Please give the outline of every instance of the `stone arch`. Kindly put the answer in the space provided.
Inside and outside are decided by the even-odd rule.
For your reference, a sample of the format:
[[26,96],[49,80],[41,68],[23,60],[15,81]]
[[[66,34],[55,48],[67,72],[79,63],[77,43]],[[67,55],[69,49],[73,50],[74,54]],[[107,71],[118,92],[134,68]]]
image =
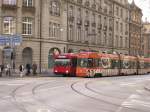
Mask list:
[[28,47],[27,47],[23,49],[22,54],[22,60],[24,65],[28,64],[32,65],[33,56],[33,52],[32,48]]
[[55,56],[60,54],[61,52],[61,50],[59,48],[55,47],[53,49],[52,47],[49,51],[48,58],[48,68],[53,68],[54,64],[54,60]]

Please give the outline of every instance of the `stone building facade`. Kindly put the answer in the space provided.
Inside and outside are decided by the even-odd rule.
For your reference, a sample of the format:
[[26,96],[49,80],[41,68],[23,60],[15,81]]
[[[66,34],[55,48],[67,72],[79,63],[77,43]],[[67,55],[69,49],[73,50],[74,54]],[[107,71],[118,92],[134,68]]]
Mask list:
[[[0,0],[0,35],[10,35],[17,34],[22,35],[23,39],[21,46],[15,47],[15,62],[17,67],[20,63],[26,65],[27,63],[31,64],[36,63],[42,70],[53,67],[53,55],[60,53],[69,52],[75,52],[88,50],[101,52],[106,51],[111,53],[116,52],[125,54],[129,54],[129,13],[128,4],[127,0]],[[1,51],[6,47],[10,46],[2,46]]]
[[148,22],[147,22],[143,23],[142,37],[144,40],[143,44],[144,54],[145,57],[150,57],[150,23]]
[[129,28],[130,34],[129,39],[130,37],[130,43],[129,45],[130,49],[130,53],[128,54],[135,56],[139,55],[142,56],[144,55],[144,52],[142,48],[142,44],[140,43],[143,43],[142,32],[142,25],[143,27],[142,23],[142,19],[143,13],[142,15],[142,10],[137,6],[136,5],[134,1],[134,0],[133,1],[130,6],[130,14],[129,18],[130,16],[130,21]]

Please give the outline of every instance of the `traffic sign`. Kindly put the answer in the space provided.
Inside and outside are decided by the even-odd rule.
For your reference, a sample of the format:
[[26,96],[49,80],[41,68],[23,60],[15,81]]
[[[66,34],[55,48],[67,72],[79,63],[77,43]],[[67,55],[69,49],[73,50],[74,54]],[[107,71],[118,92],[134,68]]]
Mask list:
[[4,45],[15,46],[20,45],[22,42],[22,37],[19,35],[12,35],[8,36],[0,35],[0,45]]

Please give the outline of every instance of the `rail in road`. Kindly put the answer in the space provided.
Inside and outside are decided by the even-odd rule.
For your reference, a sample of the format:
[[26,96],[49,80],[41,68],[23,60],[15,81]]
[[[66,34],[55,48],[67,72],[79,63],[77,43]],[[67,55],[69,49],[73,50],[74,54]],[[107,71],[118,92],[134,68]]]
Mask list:
[[150,92],[144,89],[145,85],[149,84],[150,75],[145,75],[143,76],[136,76],[114,77],[108,77],[91,79],[85,78],[60,78],[56,77],[50,78],[26,79],[21,79],[5,80],[0,82],[0,110],[3,110],[3,112],[60,112],[115,112],[150,112]]

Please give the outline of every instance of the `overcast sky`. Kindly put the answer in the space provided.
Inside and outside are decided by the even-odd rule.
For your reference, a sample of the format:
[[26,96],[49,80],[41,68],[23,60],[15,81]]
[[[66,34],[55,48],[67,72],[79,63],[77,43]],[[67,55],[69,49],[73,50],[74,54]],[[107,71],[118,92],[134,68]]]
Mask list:
[[[150,23],[150,0],[134,0],[137,6],[139,6],[143,11],[143,20],[145,21],[146,16],[148,20]],[[132,0],[128,0],[130,4],[132,1]]]

